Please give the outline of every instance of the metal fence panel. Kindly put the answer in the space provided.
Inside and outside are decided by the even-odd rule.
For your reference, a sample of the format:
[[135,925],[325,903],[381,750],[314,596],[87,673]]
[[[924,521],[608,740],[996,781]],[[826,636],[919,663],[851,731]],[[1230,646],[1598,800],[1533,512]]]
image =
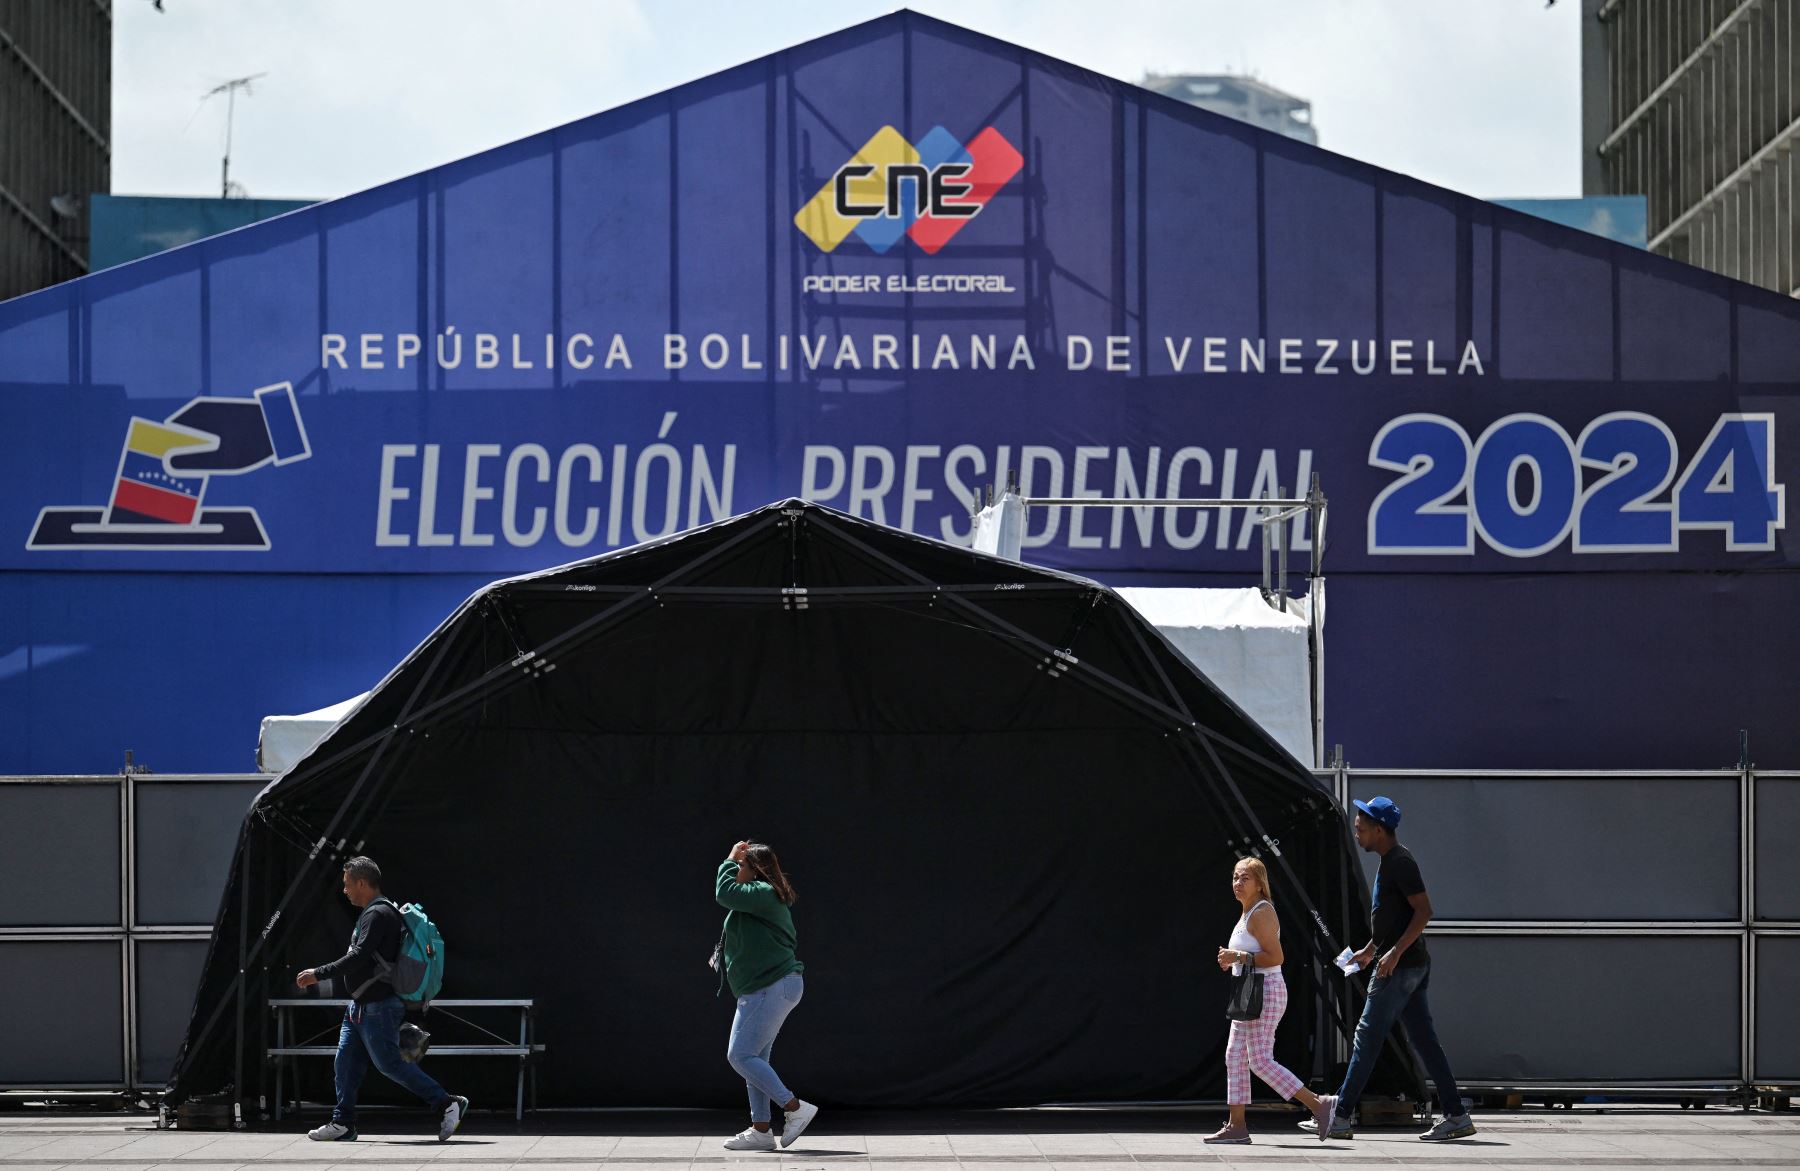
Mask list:
[[[1460,1080],[1474,1088],[1521,1084],[1664,1085],[1800,1085],[1800,925],[1800,868],[1790,844],[1800,835],[1800,773],[1757,776],[1752,832],[1744,834],[1741,774],[1451,774],[1351,772],[1339,768],[1319,774],[1329,787],[1364,797],[1386,792],[1407,809],[1404,839],[1418,846],[1440,917],[1431,932],[1433,1013]],[[192,1009],[193,990],[239,823],[262,777],[131,777],[126,797],[117,778],[0,778],[0,889],[12,895],[0,905],[0,1085],[159,1087],[168,1074]],[[1738,886],[1752,869],[1757,890],[1756,969],[1745,980]],[[1587,928],[1588,921],[1629,922],[1629,927]],[[119,858],[128,846],[129,891]]]
[[160,1086],[166,1082],[185,1034],[208,945],[207,940],[142,938],[134,941],[133,973],[135,986],[134,1016],[137,1041],[136,1051],[137,1065],[135,1081],[142,1086]]
[[1800,851],[1795,848],[1800,841],[1800,774],[1760,775],[1755,780],[1755,823],[1756,917],[1762,921],[1800,922]]
[[[1739,775],[1735,773],[1681,777],[1525,776],[1423,776],[1352,772],[1351,797],[1365,800],[1378,794],[1392,797],[1404,810],[1400,838],[1417,854],[1438,918],[1455,920],[1568,921],[1733,921],[1739,917]],[[1364,870],[1372,883],[1379,857],[1365,853]]]
[[1689,1084],[1735,1084],[1740,1078],[1741,951],[1736,936],[1564,935],[1433,935],[1428,938],[1433,961],[1428,995],[1435,1024],[1457,1078],[1472,1085],[1513,1085],[1522,1082],[1680,1081]]
[[1759,935],[1755,942],[1756,956],[1755,1081],[1760,1084],[1800,1085],[1800,994],[1800,935]]
[[214,922],[240,827],[250,803],[266,782],[259,779],[137,779],[134,784],[135,926],[205,926]]
[[122,808],[119,780],[90,781],[18,781],[0,784],[0,892],[0,927],[61,928],[83,927],[118,928],[124,924],[121,866]]
[[0,941],[0,1085],[41,1087],[119,1085],[125,1078],[124,1040],[123,949],[122,940],[11,938]]

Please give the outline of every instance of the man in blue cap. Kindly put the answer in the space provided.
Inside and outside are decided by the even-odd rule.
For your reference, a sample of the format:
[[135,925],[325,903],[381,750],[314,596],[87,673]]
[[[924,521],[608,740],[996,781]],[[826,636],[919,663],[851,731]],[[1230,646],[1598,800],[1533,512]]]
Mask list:
[[[1429,1142],[1470,1137],[1477,1131],[1464,1108],[1450,1065],[1435,1032],[1427,1001],[1431,962],[1422,936],[1433,912],[1416,859],[1396,839],[1402,811],[1393,800],[1381,795],[1367,802],[1357,800],[1354,831],[1358,846],[1381,857],[1373,892],[1371,941],[1353,957],[1360,966],[1374,965],[1365,1005],[1355,1032],[1351,1058],[1338,1095],[1321,1097],[1328,1128],[1319,1138],[1352,1138],[1351,1120],[1379,1053],[1396,1019],[1405,1025],[1407,1035],[1432,1081],[1445,1117],[1418,1137]],[[1318,1125],[1309,1120],[1301,1125],[1313,1130]]]

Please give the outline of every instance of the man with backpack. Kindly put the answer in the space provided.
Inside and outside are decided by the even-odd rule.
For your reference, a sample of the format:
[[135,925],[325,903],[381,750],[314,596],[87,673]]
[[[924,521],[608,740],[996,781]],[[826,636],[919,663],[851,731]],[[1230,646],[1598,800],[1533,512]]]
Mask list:
[[331,1120],[308,1133],[314,1141],[355,1141],[358,1136],[355,1119],[356,1098],[369,1064],[428,1103],[440,1116],[438,1141],[447,1141],[460,1125],[468,1107],[468,1099],[449,1094],[417,1065],[402,1058],[398,1040],[406,1005],[394,981],[410,931],[399,907],[381,895],[381,869],[369,858],[360,856],[350,859],[343,867],[343,893],[360,911],[347,953],[339,959],[299,973],[295,982],[301,989],[318,985],[323,999],[345,994],[352,1000],[341,1028],[335,1062],[336,1103]]

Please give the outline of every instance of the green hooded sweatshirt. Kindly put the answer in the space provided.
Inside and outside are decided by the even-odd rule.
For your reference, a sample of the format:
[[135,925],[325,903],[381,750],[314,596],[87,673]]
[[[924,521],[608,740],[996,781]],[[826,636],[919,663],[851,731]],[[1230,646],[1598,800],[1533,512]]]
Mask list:
[[724,975],[735,996],[744,996],[768,987],[789,974],[805,970],[796,955],[797,936],[789,908],[781,901],[770,884],[763,881],[737,882],[738,864],[728,858],[718,869],[715,898],[727,911],[723,934]]

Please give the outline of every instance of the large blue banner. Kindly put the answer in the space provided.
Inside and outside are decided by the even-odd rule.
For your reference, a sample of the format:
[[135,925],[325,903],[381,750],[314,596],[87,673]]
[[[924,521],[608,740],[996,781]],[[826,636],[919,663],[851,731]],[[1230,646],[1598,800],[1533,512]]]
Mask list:
[[[70,614],[44,628],[45,583],[91,573],[133,603],[199,582],[219,600],[219,626],[203,650],[181,643],[195,686],[275,704],[283,677],[320,703],[365,686],[392,644],[421,636],[439,612],[391,607],[412,574],[478,580],[577,559],[798,494],[930,536],[964,541],[985,486],[1013,482],[1035,496],[1246,496],[1301,491],[1316,474],[1330,500],[1325,566],[1340,591],[1327,631],[1329,734],[1372,765],[1719,764],[1742,726],[1795,764],[1793,630],[1776,601],[1794,560],[1784,508],[1796,471],[1800,306],[1760,290],[1326,153],[929,19],[903,12],[469,160],[0,305],[0,414],[16,452],[0,469],[0,564],[41,601],[0,628],[4,709],[43,740],[35,647],[82,637]],[[1246,579],[1261,563],[1250,515],[1146,509],[1032,511],[1026,556],[1116,583]],[[244,574],[371,576],[373,607],[271,613]],[[314,622],[379,632],[352,672],[294,650]],[[147,731],[204,768],[224,727]],[[1504,575],[1509,610],[1472,624],[1468,608],[1493,595],[1468,575]],[[128,647],[87,645],[57,671],[104,673]],[[1684,656],[1623,678],[1615,663],[1660,645]],[[1299,518],[1290,542],[1303,555],[1316,537]]]

